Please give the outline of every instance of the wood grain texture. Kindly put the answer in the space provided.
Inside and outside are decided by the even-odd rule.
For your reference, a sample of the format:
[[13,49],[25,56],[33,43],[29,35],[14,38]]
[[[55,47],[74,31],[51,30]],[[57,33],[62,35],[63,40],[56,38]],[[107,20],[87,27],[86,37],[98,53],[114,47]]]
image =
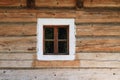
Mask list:
[[81,39],[77,39],[76,46],[76,52],[120,52],[120,38],[89,38],[83,39],[85,38],[79,38]]
[[36,37],[1,37],[0,40],[0,52],[35,52],[36,50]]
[[26,1],[27,0],[19,0],[21,1],[21,5],[19,6],[23,7],[26,7],[27,6]]
[[[5,68],[20,68],[18,69],[24,68],[28,69],[29,67],[28,74],[27,73],[24,69],[24,72],[15,74],[16,72],[12,73],[12,70],[11,73],[18,76],[13,76],[13,80],[17,80],[20,73],[21,75],[22,73],[21,78],[22,77],[26,80],[32,80],[31,76],[29,78],[28,76],[30,75],[39,75],[39,76],[36,77],[41,77],[40,73],[41,74],[45,73],[43,72],[45,71],[40,72],[39,73],[40,69],[36,70],[38,72],[32,73],[34,72],[34,71],[30,74],[31,68],[43,68],[47,67],[48,68],[66,68],[64,67],[71,68],[86,68],[86,72],[84,69],[82,72],[80,69],[77,74],[77,70],[71,74],[72,70],[66,72],[62,71],[61,74],[57,73],[57,74],[61,75],[63,72],[65,73],[64,77],[66,78],[57,78],[56,74],[54,75],[56,79],[52,78],[51,80],[71,80],[75,79],[88,80],[108,80],[108,77],[110,78],[109,80],[120,80],[119,73],[119,69],[117,70],[106,70],[105,73],[103,69],[100,70],[97,68],[120,68],[120,58],[119,60],[120,54],[120,25],[120,21],[119,0],[84,0],[84,7],[95,7],[93,8],[89,8],[75,9],[76,5],[76,0],[36,0],[36,9],[29,9],[25,8],[26,4],[26,0],[0,0],[0,69]],[[75,20],[75,24],[77,25],[76,30],[76,59],[73,61],[38,61],[36,57],[36,45],[37,43],[36,38],[36,33],[37,19],[40,18],[74,18]],[[7,80],[11,79],[9,75],[8,74],[4,74],[6,72],[2,72],[3,73],[1,77],[0,75],[0,80]],[[50,72],[48,70],[43,77],[38,79],[32,79],[35,80],[47,80],[50,78],[46,78],[46,74],[49,77]],[[105,7],[112,7],[110,8],[103,8]],[[101,7],[99,8],[94,8],[96,7]],[[89,68],[93,70],[91,70],[87,69]],[[27,78],[25,75],[28,75]],[[75,75],[72,77],[70,76]],[[53,69],[52,72],[53,74]],[[116,76],[114,75],[117,74]],[[5,76],[7,75],[8,77]],[[76,76],[75,78],[73,77]]]
[[12,23],[17,22],[21,23],[22,22],[37,22],[37,18],[36,17],[34,18],[23,18],[21,17],[17,18],[13,18],[3,17],[5,18],[0,18],[0,22],[3,23],[4,22],[8,22]]
[[[120,58],[120,53],[76,53],[76,58],[74,59],[79,60],[91,60],[98,61],[96,60],[101,61],[120,61],[120,60],[119,56]],[[35,60],[38,59],[34,56],[36,56],[36,53],[18,53],[20,52],[16,53],[8,53],[2,52],[4,53],[0,53],[0,60],[4,60],[2,61],[7,60]],[[38,63],[42,62],[41,63],[45,62],[46,61],[44,61],[40,62],[42,61],[37,61]],[[47,63],[49,63],[49,65],[52,61],[51,62],[47,61],[46,62]]]
[[8,53],[2,52],[4,53],[0,53],[0,60],[3,61],[21,61],[19,60],[23,61],[22,60],[24,61],[27,60],[25,61],[29,60],[33,60],[34,59],[34,55],[37,53],[18,53],[20,52],[16,53]]
[[0,13],[0,22],[37,22],[36,14],[34,13]]
[[49,11],[51,12],[41,12],[37,13],[37,17],[40,18],[75,18],[76,16],[76,12],[74,11],[66,11],[68,12],[64,11],[51,11],[53,12]]
[[11,23],[5,24],[7,23],[1,23],[0,26],[0,36],[31,36],[36,35],[36,29],[37,25],[34,23],[18,23],[20,24],[15,23],[9,24]]
[[0,6],[20,6],[20,0],[6,0],[8,1],[4,0],[0,0]]
[[58,12],[56,13],[65,12],[75,12],[76,14],[76,10],[72,9],[68,9],[64,8],[60,9],[54,8],[56,9],[52,8],[51,9],[47,8],[41,8],[33,9],[21,8],[15,9],[17,8],[10,8],[12,9],[4,8],[0,8],[0,13],[29,13],[29,14],[33,13],[38,14],[36,13],[41,13],[46,12],[44,13],[49,12]]
[[76,3],[76,0],[36,0],[36,6],[39,7],[75,7]]
[[30,60],[3,60],[5,61],[0,60],[0,68],[28,68],[32,67],[32,62],[34,61]]
[[106,68],[120,68],[120,61],[102,61],[88,60],[81,60],[80,63],[80,67],[84,67],[84,68],[86,67],[90,67],[101,68],[99,67],[103,68],[101,67]]
[[101,61],[120,61],[120,57],[119,59],[120,55],[120,53],[105,53],[101,52],[103,53],[76,53],[76,59],[85,60],[89,60],[98,61],[96,60]]
[[45,61],[38,61],[36,62],[32,60],[0,60],[0,65],[1,63],[0,68],[120,68],[120,61],[106,61],[92,60],[82,60],[68,61],[47,61],[49,62]]
[[109,80],[107,79],[112,80],[119,80],[120,78],[120,69],[30,69],[32,70],[28,69],[30,70],[23,69],[19,70],[13,69],[14,70],[7,69],[3,69],[5,70],[0,70],[0,75],[1,73],[0,79],[3,80],[12,80],[10,79],[15,80],[20,80],[18,79],[27,80]]
[[0,13],[0,18],[8,17],[11,18],[32,18],[36,17],[36,13],[29,13],[27,12],[23,13],[19,13],[15,12],[17,13],[13,12],[15,13],[3,12],[5,13]]
[[76,23],[119,23],[120,21],[120,11],[114,11],[100,10],[95,10],[89,9],[91,10],[77,11],[76,12]]
[[120,26],[118,23],[117,25],[113,24],[85,24],[83,25],[77,25],[76,30],[76,35],[77,37],[84,36],[120,36]]
[[93,1],[89,0],[84,0],[84,7],[120,7],[120,0],[91,0]]
[[67,61],[40,61],[36,60],[34,61],[33,62],[33,66],[34,68],[38,68],[42,67],[40,68],[44,67],[42,68],[47,67],[54,67],[52,68],[59,67],[79,67],[80,65],[80,61],[79,60]]

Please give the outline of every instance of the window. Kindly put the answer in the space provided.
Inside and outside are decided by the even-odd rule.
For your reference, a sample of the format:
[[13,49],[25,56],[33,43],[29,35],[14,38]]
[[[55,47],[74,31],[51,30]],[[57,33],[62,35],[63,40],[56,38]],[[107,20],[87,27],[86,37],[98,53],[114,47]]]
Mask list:
[[44,49],[44,55],[69,55],[69,33],[68,35],[69,31],[69,26],[67,25],[45,25],[44,27],[43,25],[44,31],[43,36],[44,34],[43,38],[44,36],[44,43],[43,41],[44,45],[43,43]]
[[75,55],[75,40],[74,19],[38,19],[37,32],[37,56],[38,60],[73,60],[75,56],[74,53]]

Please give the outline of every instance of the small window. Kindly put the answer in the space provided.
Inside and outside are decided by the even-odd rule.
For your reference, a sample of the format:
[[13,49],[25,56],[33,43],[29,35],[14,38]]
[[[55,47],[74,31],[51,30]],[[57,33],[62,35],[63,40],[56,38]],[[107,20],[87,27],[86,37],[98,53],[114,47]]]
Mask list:
[[74,19],[38,19],[37,32],[37,58],[40,60],[74,60],[75,56],[74,53],[75,55],[75,36]]
[[44,45],[43,43],[44,49],[44,55],[69,55],[69,26],[67,25],[45,25],[44,27],[43,25],[44,31],[43,36],[44,34],[43,38],[44,36],[44,43],[43,41]]

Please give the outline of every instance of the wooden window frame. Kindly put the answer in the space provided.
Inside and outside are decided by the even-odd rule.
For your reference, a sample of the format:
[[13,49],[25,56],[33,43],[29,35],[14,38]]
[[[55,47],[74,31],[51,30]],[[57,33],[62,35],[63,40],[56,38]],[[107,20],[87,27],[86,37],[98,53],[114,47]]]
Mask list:
[[[53,41],[54,45],[54,51],[52,55],[69,55],[69,25],[44,25],[43,28],[43,45],[44,49],[43,47],[44,55],[49,55],[51,55],[47,53],[47,54],[45,52],[45,28],[53,28],[54,30],[54,35],[53,33],[54,37]],[[62,41],[64,41],[65,40],[67,44],[67,53],[60,54],[59,51],[59,47],[58,49],[59,44],[58,43],[60,39],[58,39],[58,28],[66,28],[67,30],[67,39],[63,39]]]
[[[38,18],[37,23],[38,21],[37,26],[37,59],[40,60],[44,61],[59,60],[74,60],[75,58],[75,30],[74,19],[68,18],[70,19],[67,19],[63,18],[65,19],[57,18]],[[44,55],[44,48],[43,41],[44,37],[43,33],[44,29],[44,25],[60,25],[58,26],[64,25],[68,25],[69,27],[69,55]]]

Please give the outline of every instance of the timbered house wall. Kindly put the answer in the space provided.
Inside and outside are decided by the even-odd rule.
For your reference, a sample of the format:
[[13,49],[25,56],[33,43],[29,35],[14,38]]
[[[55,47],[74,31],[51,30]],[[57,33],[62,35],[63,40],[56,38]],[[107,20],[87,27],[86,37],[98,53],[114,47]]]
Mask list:
[[[120,80],[120,0],[32,0],[29,2],[30,0],[0,0],[0,80],[74,80]],[[37,40],[36,39],[36,35],[37,19],[40,18],[73,18],[75,19],[76,31],[76,51],[75,56],[76,56],[75,60],[71,61],[38,61],[36,57],[37,50],[36,49]]]

